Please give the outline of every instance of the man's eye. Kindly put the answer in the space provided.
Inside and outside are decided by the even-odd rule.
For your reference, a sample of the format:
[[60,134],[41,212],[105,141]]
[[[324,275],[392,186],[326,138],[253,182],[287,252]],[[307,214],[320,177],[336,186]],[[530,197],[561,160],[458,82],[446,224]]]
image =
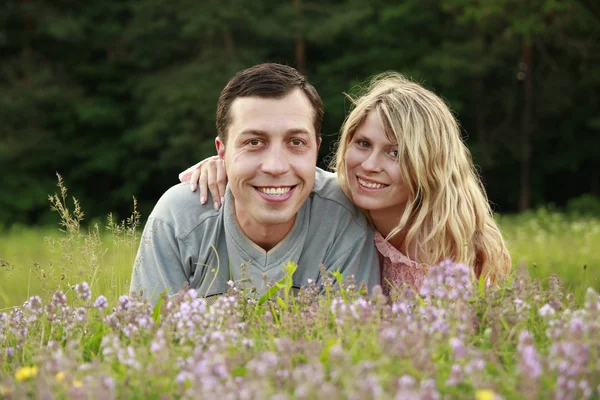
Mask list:
[[260,140],[256,139],[252,139],[247,142],[250,146],[251,146],[255,147],[260,145],[261,144]]
[[294,146],[300,146],[304,144],[304,142],[300,139],[292,139],[290,143]]

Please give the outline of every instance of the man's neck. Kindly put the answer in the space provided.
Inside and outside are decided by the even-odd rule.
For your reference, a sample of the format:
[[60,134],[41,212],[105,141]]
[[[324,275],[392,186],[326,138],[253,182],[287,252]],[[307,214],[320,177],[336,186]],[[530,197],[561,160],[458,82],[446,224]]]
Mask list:
[[254,243],[266,251],[268,251],[275,247],[291,230],[295,221],[296,215],[292,220],[282,224],[272,225],[267,225],[261,224],[249,217],[247,214],[239,212],[237,207],[234,207],[234,214],[239,227],[244,234]]

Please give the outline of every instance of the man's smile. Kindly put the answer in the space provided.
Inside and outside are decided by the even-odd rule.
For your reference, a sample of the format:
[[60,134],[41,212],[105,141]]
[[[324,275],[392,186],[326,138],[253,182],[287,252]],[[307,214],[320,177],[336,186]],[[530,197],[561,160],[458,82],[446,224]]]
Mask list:
[[291,197],[297,185],[290,186],[253,186],[257,193],[264,199],[268,201],[275,202],[281,202],[285,201]]

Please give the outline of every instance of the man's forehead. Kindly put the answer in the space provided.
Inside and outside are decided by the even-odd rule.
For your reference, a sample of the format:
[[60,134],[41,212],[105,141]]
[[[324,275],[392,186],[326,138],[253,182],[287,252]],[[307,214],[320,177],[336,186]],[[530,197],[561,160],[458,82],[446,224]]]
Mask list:
[[230,110],[230,133],[234,134],[243,132],[256,131],[268,132],[273,131],[304,131],[314,135],[314,111],[311,104],[303,93],[299,89],[298,92],[293,92],[281,98],[243,97],[237,98],[232,104]]
[[272,113],[282,113],[294,115],[305,115],[308,113],[312,114],[314,112],[313,107],[308,98],[300,89],[295,89],[280,97],[271,97],[251,96],[237,97],[231,104],[230,111],[245,112]]

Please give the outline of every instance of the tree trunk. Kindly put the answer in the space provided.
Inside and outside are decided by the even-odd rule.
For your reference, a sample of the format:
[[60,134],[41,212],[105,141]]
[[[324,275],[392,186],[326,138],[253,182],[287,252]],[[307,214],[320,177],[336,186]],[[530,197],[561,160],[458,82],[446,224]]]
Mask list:
[[296,33],[295,52],[296,69],[305,76],[307,72],[306,65],[306,60],[305,45],[303,35],[303,12],[301,0],[293,0],[295,8],[298,25],[298,29]]
[[233,54],[234,50],[234,43],[233,38],[230,31],[226,26],[223,31],[223,37],[224,41],[225,49],[228,54]]
[[523,46],[523,52],[524,86],[523,85],[524,105],[522,119],[522,130],[520,144],[520,183],[519,210],[524,211],[530,207],[531,195],[531,144],[533,101],[533,79],[532,56],[532,48],[530,40],[526,40]]
[[474,107],[475,109],[475,128],[477,137],[477,141],[479,149],[480,159],[477,161],[482,165],[491,165],[492,159],[490,152],[489,133],[485,123],[485,111],[484,102],[485,94],[483,78],[477,77],[473,82],[473,87],[475,99]]
[[23,0],[24,16],[24,33],[25,39],[23,49],[21,54],[22,66],[22,75],[23,81],[29,83],[30,79],[29,68],[31,64],[32,54],[32,50],[30,44],[30,35],[33,28],[31,20],[31,14],[29,8],[29,0]]

